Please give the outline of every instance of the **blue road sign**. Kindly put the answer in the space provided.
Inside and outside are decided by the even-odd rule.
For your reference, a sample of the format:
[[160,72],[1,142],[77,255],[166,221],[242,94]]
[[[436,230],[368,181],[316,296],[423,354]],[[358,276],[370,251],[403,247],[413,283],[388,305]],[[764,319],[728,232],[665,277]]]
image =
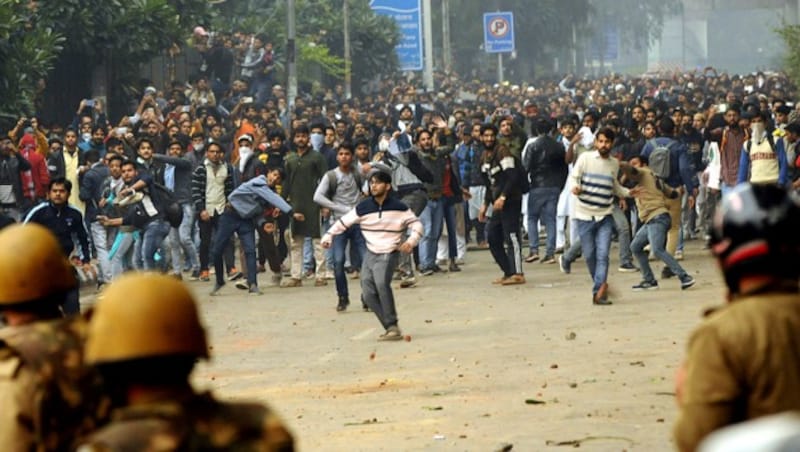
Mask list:
[[509,53],[515,51],[514,24],[512,12],[498,12],[494,13],[484,13],[484,48],[487,53]]
[[378,14],[393,18],[397,24],[401,35],[400,42],[395,49],[401,71],[419,71],[423,69],[423,43],[421,17],[421,0],[370,0],[370,7]]

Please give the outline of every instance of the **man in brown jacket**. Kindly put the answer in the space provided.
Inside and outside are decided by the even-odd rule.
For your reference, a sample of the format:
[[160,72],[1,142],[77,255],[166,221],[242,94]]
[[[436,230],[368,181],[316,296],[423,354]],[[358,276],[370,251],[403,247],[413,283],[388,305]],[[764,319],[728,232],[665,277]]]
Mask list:
[[674,199],[679,198],[679,191],[671,187],[655,175],[647,166],[647,156],[636,156],[630,159],[630,165],[626,164],[621,165],[621,169],[626,179],[636,183],[636,187],[630,190],[635,200],[639,218],[642,224],[632,241],[630,247],[632,253],[639,263],[642,275],[642,281],[631,288],[635,291],[658,289],[658,283],[648,262],[648,254],[644,249],[649,242],[653,254],[659,259],[664,262],[672,273],[678,276],[682,291],[691,287],[695,284],[694,278],[686,272],[673,256],[665,250],[666,237],[671,225],[671,218],[667,201],[667,197]]
[[712,233],[712,252],[720,263],[728,289],[728,304],[712,313],[693,333],[689,341],[687,357],[676,378],[676,391],[681,412],[674,429],[675,442],[681,451],[693,451],[710,432],[728,425],[771,414],[800,409],[800,334],[800,294],[798,288],[800,245],[800,201],[777,186],[742,184],[731,191],[723,203]]

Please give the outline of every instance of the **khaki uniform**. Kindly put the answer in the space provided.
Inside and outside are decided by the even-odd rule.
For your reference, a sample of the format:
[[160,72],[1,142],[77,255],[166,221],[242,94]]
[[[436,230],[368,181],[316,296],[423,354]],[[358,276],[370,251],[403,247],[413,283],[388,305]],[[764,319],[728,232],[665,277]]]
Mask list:
[[78,452],[93,451],[191,451],[200,450],[207,451],[220,450],[243,451],[294,451],[293,439],[278,417],[262,404],[222,403],[207,394],[189,394],[185,400],[178,400],[125,407],[115,411],[111,423],[91,436],[84,445],[78,448]]
[[75,440],[86,435],[104,422],[110,405],[102,396],[101,384],[98,375],[83,365],[83,345],[85,336],[86,324],[82,317],[48,321],[43,321],[21,326],[0,328],[0,451],[33,450],[66,450],[75,444]]
[[800,302],[800,294],[764,294],[741,298],[713,313],[692,335],[689,342],[686,366],[686,378],[683,391],[680,416],[674,428],[674,435],[678,448],[683,451],[695,450],[702,439],[715,430],[727,425],[788,410],[800,410]]

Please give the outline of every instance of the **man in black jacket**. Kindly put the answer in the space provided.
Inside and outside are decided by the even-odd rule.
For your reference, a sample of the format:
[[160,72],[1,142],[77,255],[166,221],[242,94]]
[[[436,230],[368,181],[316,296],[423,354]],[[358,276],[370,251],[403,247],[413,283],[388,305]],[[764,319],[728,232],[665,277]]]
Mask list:
[[[111,281],[111,265],[108,255],[109,249],[107,228],[96,219],[105,203],[105,190],[107,186],[106,181],[110,174],[106,159],[99,159],[99,153],[95,150],[86,152],[86,162],[90,167],[81,180],[79,190],[79,198],[86,204],[86,211],[85,220],[95,249],[100,271],[97,280],[98,286]],[[116,154],[106,154],[109,158]],[[117,166],[121,165],[121,161],[117,161]]]
[[[76,208],[68,204],[72,186],[71,182],[63,178],[55,178],[50,181],[48,188],[48,201],[41,203],[30,211],[25,219],[25,223],[34,222],[42,225],[50,230],[56,237],[66,257],[70,256],[74,249],[73,235],[76,236],[81,247],[80,256],[84,272],[91,273],[90,263],[91,257],[88,238],[82,215]],[[62,307],[65,314],[80,314],[78,287],[74,287],[65,298]]]
[[[198,252],[193,242],[192,229],[196,219],[192,203],[191,183],[194,167],[191,159],[185,157],[183,144],[178,140],[173,140],[167,146],[167,155],[154,154],[152,160],[164,165],[163,175],[165,187],[172,192],[175,200],[180,206],[183,212],[182,222],[178,228],[170,227],[169,238],[171,251],[173,276],[181,280],[184,261],[192,269],[191,280],[199,279],[200,268]],[[180,259],[182,250],[184,259]]]
[[493,284],[509,285],[524,284],[525,280],[522,268],[520,222],[522,196],[528,189],[525,172],[519,159],[514,156],[508,148],[497,144],[497,127],[491,124],[485,124],[481,130],[481,137],[485,150],[481,167],[487,187],[483,205],[479,212],[479,220],[486,222],[488,207],[492,205],[492,212],[487,231],[489,247],[493,257],[503,272],[503,276],[495,280]]
[[529,139],[523,152],[524,166],[529,176],[530,186],[528,201],[527,224],[530,252],[525,262],[533,262],[539,259],[539,233],[538,224],[541,219],[547,235],[545,256],[541,263],[551,264],[556,262],[554,257],[556,241],[556,218],[558,198],[565,184],[568,173],[568,166],[566,160],[566,152],[562,144],[556,141],[552,135],[555,126],[549,119],[541,117],[536,120],[537,137]]

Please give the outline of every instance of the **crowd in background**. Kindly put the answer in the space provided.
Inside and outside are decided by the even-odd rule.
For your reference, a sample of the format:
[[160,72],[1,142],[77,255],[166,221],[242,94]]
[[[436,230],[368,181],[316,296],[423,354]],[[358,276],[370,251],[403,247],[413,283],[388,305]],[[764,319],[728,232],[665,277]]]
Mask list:
[[[436,74],[436,91],[426,93],[416,77],[392,77],[355,89],[356,96],[346,99],[342,85],[300,93],[291,109],[284,88],[274,78],[275,57],[267,36],[217,35],[196,28],[194,38],[204,58],[199,72],[187,80],[176,80],[165,86],[146,86],[127,116],[108,118],[101,99],[85,99],[77,106],[72,124],[40,124],[35,117],[20,119],[0,148],[0,210],[18,222],[47,198],[48,181],[61,177],[72,182],[69,204],[83,213],[102,285],[130,268],[159,269],[182,278],[210,280],[214,231],[233,191],[247,181],[274,171],[271,186],[305,217],[302,222],[265,208],[264,218],[275,219],[274,233],[258,229],[257,271],[272,271],[272,284],[296,288],[308,277],[325,286],[337,267],[357,278],[362,244],[353,241],[337,254],[320,249],[319,239],[326,229],[366,194],[359,189],[345,202],[335,197],[339,180],[327,174],[342,166],[339,149],[349,148],[358,183],[381,161],[393,172],[396,195],[408,195],[397,179],[409,163],[397,165],[397,157],[412,152],[429,177],[420,179],[422,199],[406,202],[422,220],[425,232],[413,262],[401,262],[398,276],[404,288],[416,284],[415,269],[424,275],[460,270],[468,244],[489,249],[487,228],[480,212],[491,177],[482,170],[488,148],[483,136],[488,123],[496,125],[496,143],[523,165],[527,182],[519,220],[529,241],[525,262],[559,263],[565,271],[580,252],[570,175],[581,153],[593,150],[598,130],[612,129],[611,155],[624,164],[665,144],[672,155],[671,170],[661,176],[679,194],[670,205],[671,224],[665,249],[680,261],[685,241],[702,237],[721,194],[743,180],[797,186],[795,146],[800,132],[794,88],[782,73],[731,75],[711,69],[673,74],[566,76],[561,79],[495,84],[463,80],[452,74]],[[620,242],[620,271],[638,271],[629,245],[640,225],[635,202],[623,199],[614,209],[614,233]],[[236,255],[233,242],[223,251],[227,279],[242,279],[245,258]],[[127,206],[119,200],[141,191],[153,206]],[[139,223],[111,221],[143,208]],[[745,145],[755,133],[769,137],[754,150]],[[180,206],[178,218],[167,218],[171,206]],[[548,136],[555,144],[549,147],[536,140]],[[338,278],[337,295],[347,295]],[[661,276],[672,277],[668,266]]]

